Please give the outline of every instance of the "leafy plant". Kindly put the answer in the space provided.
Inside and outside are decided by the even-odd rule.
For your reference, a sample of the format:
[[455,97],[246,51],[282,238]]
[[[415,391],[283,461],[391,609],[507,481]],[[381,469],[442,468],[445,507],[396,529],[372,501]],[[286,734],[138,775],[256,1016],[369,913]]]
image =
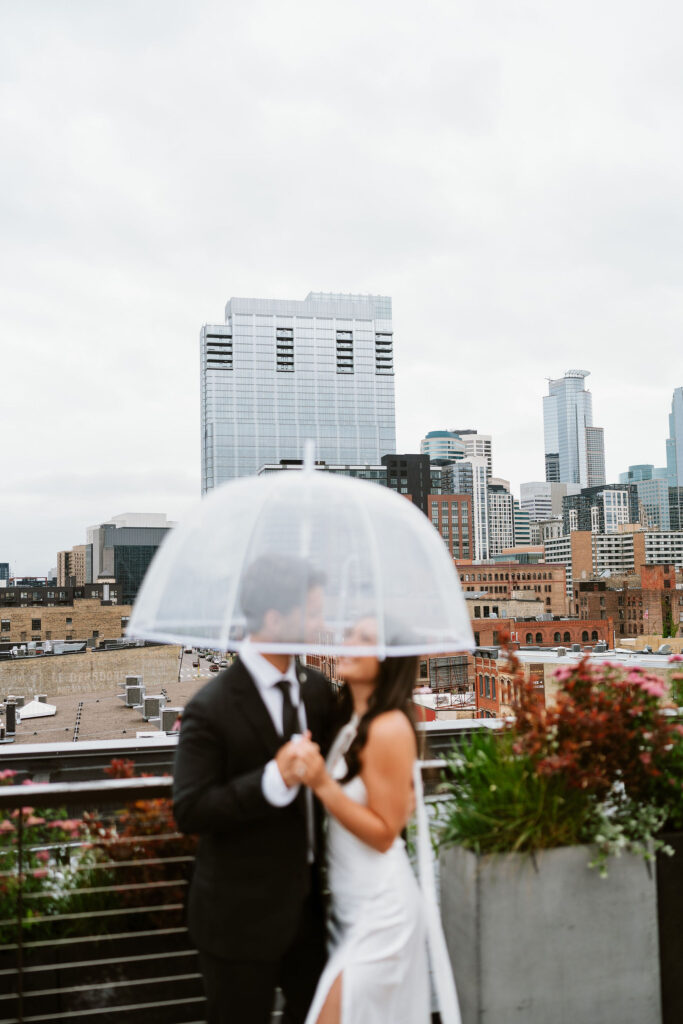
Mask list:
[[604,874],[607,858],[627,848],[648,857],[664,843],[657,836],[665,825],[683,826],[683,726],[663,715],[660,702],[668,690],[662,680],[635,667],[626,672],[610,664],[592,664],[586,659],[555,674],[561,684],[553,707],[548,708],[539,700],[533,684],[527,681],[513,652],[509,652],[514,691],[518,696],[513,724],[498,734],[479,732],[450,759],[447,786],[450,796],[441,819],[441,840],[445,845],[456,843],[480,853],[529,851],[582,843],[593,843],[596,851],[593,862]]

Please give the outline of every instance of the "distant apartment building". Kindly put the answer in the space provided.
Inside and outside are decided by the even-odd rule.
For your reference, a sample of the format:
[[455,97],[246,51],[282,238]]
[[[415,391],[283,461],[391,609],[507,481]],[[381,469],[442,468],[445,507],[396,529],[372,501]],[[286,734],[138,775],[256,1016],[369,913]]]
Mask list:
[[474,558],[480,560],[489,558],[489,522],[488,483],[488,463],[484,457],[472,457],[444,465],[441,474],[441,494],[468,494],[472,500],[472,534]]
[[378,465],[383,455],[395,451],[394,358],[391,298],[383,296],[310,293],[303,301],[236,298],[227,301],[224,324],[203,326],[200,333],[201,399],[202,494],[233,478],[256,474],[263,465],[277,464],[281,459],[300,459],[307,439],[315,441],[316,457],[329,464]]
[[465,446],[465,458],[481,458],[485,459],[487,468],[487,482],[491,480],[493,474],[492,461],[492,439],[491,435],[480,434],[477,430],[472,429],[454,430],[454,432],[461,440]]
[[561,516],[563,511],[562,498],[568,494],[575,494],[580,492],[581,488],[579,484],[571,484],[547,481],[534,481],[520,484],[520,506],[527,511],[531,522],[547,521],[556,516]]
[[638,492],[635,484],[615,484],[582,489],[578,494],[568,495],[563,498],[563,518],[564,532],[569,533],[575,530],[599,533],[607,533],[615,531],[625,524],[637,524],[641,522]]
[[410,495],[412,502],[428,516],[428,499],[431,492],[431,476],[429,455],[425,454],[396,454],[390,453],[382,456],[381,463],[387,469],[387,486],[401,494]]
[[428,499],[428,515],[434,527],[438,530],[451,555],[456,560],[471,560],[473,551],[471,538],[472,518],[472,498],[466,494],[444,494],[442,495],[430,495]]
[[578,484],[582,487],[594,487],[605,483],[604,442],[602,428],[593,427],[592,394],[585,389],[584,382],[590,371],[578,370],[568,370],[562,378],[549,380],[549,393],[543,399],[546,481]]
[[492,557],[501,553],[504,549],[511,548],[515,542],[515,516],[514,499],[508,488],[501,484],[488,483],[488,498],[489,540],[488,556]]
[[59,551],[57,557],[57,586],[62,587],[68,586],[75,587],[83,587],[87,581],[87,566],[88,562],[87,545],[76,545],[69,551]]
[[477,593],[497,597],[500,601],[514,599],[517,593],[525,597],[531,595],[543,601],[547,615],[566,615],[566,574],[564,565],[541,563],[530,565],[524,565],[515,561],[488,563],[477,561],[470,565],[457,564],[462,589],[465,595],[469,593]]
[[445,430],[435,430],[427,433],[420,443],[420,452],[427,455],[431,461],[456,461],[465,457],[466,453],[465,443],[453,431]]
[[635,527],[631,529],[625,527],[615,533],[605,534],[596,534],[589,531],[574,531],[570,534],[547,540],[544,545],[545,558],[548,563],[562,564],[566,567],[568,594],[578,582],[588,580],[601,575],[614,574],[640,573],[643,565],[673,565],[683,568],[683,533],[648,531]]

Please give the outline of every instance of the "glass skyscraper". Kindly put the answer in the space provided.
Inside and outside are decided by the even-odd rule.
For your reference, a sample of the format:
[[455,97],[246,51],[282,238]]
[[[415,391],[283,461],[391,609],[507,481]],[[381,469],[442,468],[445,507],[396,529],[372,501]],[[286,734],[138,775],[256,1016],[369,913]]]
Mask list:
[[666,442],[667,472],[669,480],[669,486],[674,488],[683,486],[683,387],[678,387],[673,391],[671,410],[669,417],[669,437]]
[[311,292],[303,301],[231,298],[226,305],[224,325],[205,325],[200,332],[201,377],[202,494],[228,480],[257,473],[262,466],[302,457],[305,440],[315,441],[315,458],[331,464],[378,465],[383,455],[396,450],[392,313],[390,297]]
[[592,394],[584,388],[584,381],[590,372],[583,370],[568,370],[563,378],[549,381],[549,394],[543,398],[546,481],[578,484],[582,487],[594,487],[605,483],[604,440],[602,428],[593,427]]

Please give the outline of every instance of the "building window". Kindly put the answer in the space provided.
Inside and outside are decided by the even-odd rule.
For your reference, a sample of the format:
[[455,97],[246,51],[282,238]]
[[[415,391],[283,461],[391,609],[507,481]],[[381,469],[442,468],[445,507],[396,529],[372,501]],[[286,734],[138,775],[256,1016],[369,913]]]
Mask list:
[[47,630],[45,634],[45,636],[46,640],[50,640],[52,639],[52,635],[51,630]]
[[485,687],[485,694],[486,698],[491,696],[490,689],[490,683],[489,676],[485,675],[484,679]]
[[347,373],[352,374],[354,370],[353,335],[352,331],[347,331],[337,330],[336,335],[336,367],[337,373]]
[[125,616],[121,617],[121,630],[124,631],[127,627],[129,622],[129,618],[128,616]]
[[92,638],[95,639],[99,638],[99,631],[97,630],[93,630],[92,633]]
[[[598,632],[595,630],[593,630],[591,636],[592,640],[594,641],[598,641]],[[641,628],[641,633],[642,631],[642,626]]]
[[233,346],[231,335],[206,334],[206,340],[207,344],[206,349],[206,361],[208,370],[233,370]]
[[560,643],[561,641],[561,636],[560,632],[555,632],[553,638],[555,643]]
[[527,633],[526,636],[525,642],[528,644],[532,644],[533,642],[533,634],[531,633]]
[[1,620],[0,625],[0,630],[3,632],[9,632],[11,628],[10,620]]
[[491,695],[492,699],[496,699],[496,694],[495,677],[491,675]]
[[483,696],[484,694],[484,686],[483,675],[481,674],[479,675],[479,679],[480,695]]
[[31,630],[34,632],[39,632],[41,629],[41,619],[36,619],[32,618],[31,623],[32,621]]
[[393,334],[386,332],[376,332],[375,337],[375,370],[376,374],[384,374],[393,375]]
[[543,637],[542,633],[537,633],[536,636],[536,644],[542,644],[543,642]]
[[276,330],[276,370],[280,372],[294,372],[294,347],[293,328],[278,328]]
[[564,642],[567,643],[571,642],[571,636],[569,632],[565,630],[564,637]]
[[72,626],[72,619],[71,617],[67,617],[66,620],[66,624],[67,628]]

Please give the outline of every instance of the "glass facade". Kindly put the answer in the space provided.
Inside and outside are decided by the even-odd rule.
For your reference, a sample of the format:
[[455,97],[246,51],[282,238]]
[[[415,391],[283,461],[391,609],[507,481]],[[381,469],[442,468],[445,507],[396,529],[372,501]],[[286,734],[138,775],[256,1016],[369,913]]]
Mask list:
[[233,298],[226,305],[224,325],[203,327],[200,334],[201,386],[202,493],[232,478],[256,474],[264,466],[302,457],[305,440],[315,441],[315,458],[334,465],[378,465],[383,455],[396,451],[392,311],[389,297],[310,293],[304,301]]
[[548,481],[578,484],[584,487],[594,487],[605,483],[604,442],[602,428],[593,427],[592,416],[592,394],[584,388],[584,381],[590,372],[582,370],[569,370],[563,378],[549,381],[549,394],[543,398],[545,456],[546,460],[546,477]]
[[683,387],[678,387],[673,391],[671,410],[669,417],[669,437],[666,442],[667,471],[669,486],[673,488],[683,486]]

